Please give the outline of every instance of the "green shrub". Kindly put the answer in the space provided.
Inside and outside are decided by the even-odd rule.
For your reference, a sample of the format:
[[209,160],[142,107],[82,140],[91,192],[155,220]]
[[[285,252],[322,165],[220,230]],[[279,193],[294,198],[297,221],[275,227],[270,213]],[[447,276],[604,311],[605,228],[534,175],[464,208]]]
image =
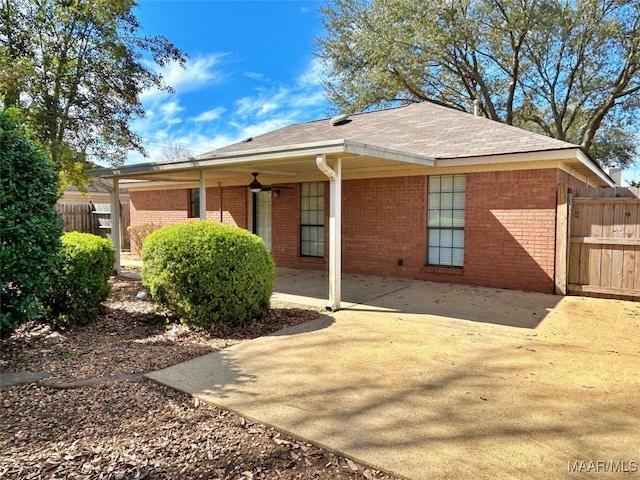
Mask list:
[[132,225],[127,228],[130,236],[131,248],[132,252],[140,253],[143,244],[146,237],[151,233],[156,230],[162,226],[151,223],[146,223],[141,225]]
[[58,196],[58,181],[55,169],[45,153],[27,134],[10,113],[0,110],[0,311],[0,337],[6,337],[21,323],[38,318],[44,314],[42,299],[48,292],[53,282],[59,261],[60,239],[62,232],[62,218],[54,211]]
[[142,281],[156,301],[181,318],[182,323],[194,329],[203,329],[219,322],[240,325],[249,320],[263,317],[268,310],[275,277],[275,267],[270,254],[259,237],[237,227],[203,221],[198,221],[164,227],[150,234],[144,242],[141,255],[143,260]]
[[102,303],[108,296],[110,289],[108,279],[112,272],[115,256],[115,250],[110,240],[86,233],[70,232],[63,235],[62,240],[64,257],[61,272],[55,283],[52,293],[47,299],[48,319],[56,324],[64,326],[82,325],[95,321],[99,313]]

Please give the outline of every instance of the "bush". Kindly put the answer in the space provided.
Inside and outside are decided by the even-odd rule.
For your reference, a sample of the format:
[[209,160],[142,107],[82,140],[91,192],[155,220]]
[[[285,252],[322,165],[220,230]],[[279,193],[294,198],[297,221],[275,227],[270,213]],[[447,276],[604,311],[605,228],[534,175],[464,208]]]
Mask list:
[[0,110],[0,303],[0,337],[6,337],[21,323],[41,317],[45,313],[42,299],[48,292],[53,282],[59,261],[60,239],[62,232],[62,218],[54,211],[58,196],[58,180],[55,169],[45,153],[27,134],[10,113]]
[[74,232],[70,232],[63,235],[62,240],[63,264],[61,272],[54,285],[52,293],[47,299],[48,319],[57,324],[63,326],[84,325],[96,320],[101,308],[101,304],[108,296],[110,289],[108,279],[112,272],[115,258],[115,250],[111,241],[91,234]]
[[198,221],[164,227],[150,234],[144,242],[141,255],[143,260],[142,281],[156,301],[173,313],[179,316],[183,324],[195,329],[203,329],[219,322],[238,325],[255,318],[262,318],[268,311],[275,275],[275,267],[270,254],[259,237],[237,227],[203,221]]
[[156,230],[160,228],[160,226],[152,223],[147,223],[140,225],[132,225],[127,228],[130,235],[131,247],[132,252],[140,253],[143,244],[146,237],[151,233]]

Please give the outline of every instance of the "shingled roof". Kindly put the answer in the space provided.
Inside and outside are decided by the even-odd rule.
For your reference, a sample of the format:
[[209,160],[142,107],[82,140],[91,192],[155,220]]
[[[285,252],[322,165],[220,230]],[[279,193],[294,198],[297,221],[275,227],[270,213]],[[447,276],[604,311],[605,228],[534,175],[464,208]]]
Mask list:
[[422,102],[399,107],[350,115],[347,123],[332,126],[329,119],[294,124],[253,138],[249,141],[233,144],[211,152],[216,154],[241,152],[250,150],[275,148],[283,146],[344,139],[438,159],[442,159],[578,148],[576,145],[460,111],[427,102]]

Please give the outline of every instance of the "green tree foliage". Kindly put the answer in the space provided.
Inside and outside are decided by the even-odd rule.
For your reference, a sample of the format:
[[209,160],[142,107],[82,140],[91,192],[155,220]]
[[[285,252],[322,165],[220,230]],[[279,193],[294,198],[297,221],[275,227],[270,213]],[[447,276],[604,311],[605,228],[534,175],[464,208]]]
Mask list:
[[122,163],[129,149],[144,153],[140,137],[130,129],[130,121],[144,114],[139,95],[150,87],[169,91],[161,76],[150,68],[151,60],[161,66],[173,61],[184,64],[184,54],[163,36],[143,36],[139,34],[140,25],[132,11],[136,5],[135,0],[0,0],[0,95],[6,107],[16,107],[23,111],[28,125],[49,152],[64,182],[86,183],[86,170],[91,162],[109,161],[113,166]]
[[54,280],[59,261],[60,237],[62,233],[62,220],[55,210],[58,194],[58,184],[55,170],[47,156],[28,135],[9,112],[0,110],[0,323],[0,337],[9,335],[20,323],[40,317],[44,312],[42,300],[49,290]]
[[63,259],[60,273],[56,278],[51,292],[45,300],[48,320],[62,326],[85,325],[97,319],[102,303],[107,298],[110,291],[108,280],[112,272],[115,259],[115,249],[110,240],[92,234],[75,232],[69,232],[62,236],[62,249]]
[[252,319],[263,317],[268,310],[275,277],[275,266],[270,254],[260,238],[241,228],[203,221],[198,221],[160,228],[146,237],[141,254],[143,262],[142,281],[156,301],[181,318],[182,323],[194,329],[204,329],[218,322],[240,325]]
[[636,0],[434,0],[414,1],[396,0],[335,0],[321,9],[327,36],[318,40],[318,55],[326,64],[329,74],[326,84],[329,97],[339,110],[349,112],[403,102],[431,101],[467,111],[473,99],[479,99],[482,114],[489,118],[543,133],[556,138],[579,144],[605,164],[627,165],[633,158],[636,149],[632,130],[640,128],[640,3]]

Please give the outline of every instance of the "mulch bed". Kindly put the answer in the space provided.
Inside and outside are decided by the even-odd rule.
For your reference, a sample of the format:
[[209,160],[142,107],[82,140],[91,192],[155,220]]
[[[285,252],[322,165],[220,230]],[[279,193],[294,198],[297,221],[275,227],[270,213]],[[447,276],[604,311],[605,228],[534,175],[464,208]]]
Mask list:
[[[311,444],[288,437],[269,427],[247,421],[238,415],[197,401],[187,395],[144,380],[138,383],[112,382],[72,389],[53,389],[41,383],[15,387],[0,392],[0,479],[363,479],[393,480],[390,476],[333,454]],[[49,326],[35,323],[23,325],[11,338],[0,341],[0,371],[48,371],[61,383],[112,375],[135,374],[156,370],[318,317],[319,311],[276,304],[267,317],[240,328],[195,333],[168,320],[152,302],[136,300],[135,295],[142,288],[139,281],[117,277],[103,315],[94,324],[65,331],[52,330]]]

